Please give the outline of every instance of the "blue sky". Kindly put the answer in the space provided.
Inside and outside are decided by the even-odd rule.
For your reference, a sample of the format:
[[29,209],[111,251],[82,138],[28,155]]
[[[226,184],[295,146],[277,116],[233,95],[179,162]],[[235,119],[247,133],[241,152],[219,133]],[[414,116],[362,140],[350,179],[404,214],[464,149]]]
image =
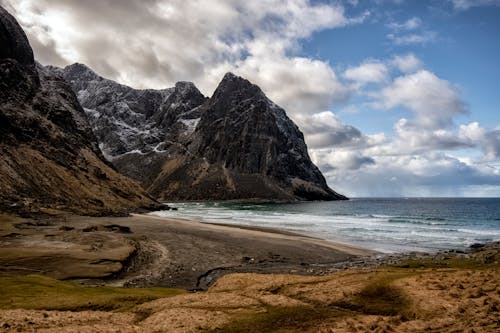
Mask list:
[[139,88],[162,88],[172,86],[179,80],[193,81],[205,95],[210,96],[225,72],[231,71],[259,85],[270,99],[283,107],[304,133],[311,157],[323,172],[331,188],[350,196],[500,196],[500,93],[498,81],[500,77],[500,0],[437,0],[433,1],[369,0],[364,1],[268,0],[251,1],[237,0],[108,0],[0,0],[1,4],[14,14],[26,31],[36,57],[41,63],[63,66],[76,62],[85,63],[103,76]]
[[[396,2],[386,1],[381,5],[374,6],[373,2],[361,1],[356,6],[346,5],[346,14],[359,15],[365,11],[370,11],[371,17],[362,24],[318,32],[303,42],[302,54],[327,61],[339,70],[354,63],[360,63],[368,58],[379,59],[387,59],[395,54],[413,53],[423,62],[428,69],[456,85],[464,99],[470,106],[473,115],[465,116],[464,120],[473,119],[482,123],[500,123],[499,109],[500,99],[498,84],[500,77],[500,66],[496,65],[500,55],[500,6],[478,6],[461,10],[454,8],[453,3],[444,1],[424,1]],[[343,119],[365,131],[388,130],[388,121],[377,125],[370,121],[365,121],[365,116],[361,113],[344,115]],[[424,36],[425,41],[403,44],[397,44],[387,36],[392,34],[401,36],[410,35]],[[415,28],[411,29],[400,27],[409,22],[415,22]]]

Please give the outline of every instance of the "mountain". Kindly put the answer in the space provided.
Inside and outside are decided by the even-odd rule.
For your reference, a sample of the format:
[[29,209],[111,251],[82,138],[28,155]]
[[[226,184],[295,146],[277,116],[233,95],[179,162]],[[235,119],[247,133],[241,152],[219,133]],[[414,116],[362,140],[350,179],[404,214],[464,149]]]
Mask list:
[[181,153],[164,164],[162,173],[148,191],[158,198],[203,199],[205,195],[213,199],[244,199],[255,198],[269,200],[323,200],[346,199],[328,187],[324,178],[319,170],[312,162],[309,157],[303,135],[298,128],[287,116],[284,110],[268,99],[259,87],[240,77],[228,72],[224,77],[210,99],[200,107],[201,117],[194,131],[185,145],[186,154]]
[[136,182],[118,173],[111,164],[104,159],[86,116],[70,86],[63,80],[35,63],[32,50],[24,32],[15,19],[4,9],[0,6],[0,185],[0,210],[21,212],[50,211],[68,211],[80,214],[106,214],[120,211],[159,206]]
[[144,89],[144,90],[134,89],[99,76],[86,66],[82,64],[74,64],[61,69],[56,67],[46,66],[47,70],[62,77],[71,85],[84,109],[104,155],[123,174],[140,181],[144,188],[148,188],[162,170],[163,163],[170,158],[172,152],[177,152],[177,147],[184,138],[190,135],[200,117],[199,107],[207,100],[191,82],[178,82],[174,87],[161,90]]
[[84,108],[104,154],[120,172],[138,180],[149,193],[159,200],[229,200],[233,199],[284,200],[326,200],[347,199],[329,188],[321,172],[310,160],[303,135],[282,109],[267,98],[260,88],[246,80],[230,73],[226,74],[210,99],[205,98],[192,83],[180,82],[172,88],[161,90],[137,90],[101,77],[83,64],[74,64],[63,69],[52,67],[47,68],[53,73],[57,73],[70,83]]

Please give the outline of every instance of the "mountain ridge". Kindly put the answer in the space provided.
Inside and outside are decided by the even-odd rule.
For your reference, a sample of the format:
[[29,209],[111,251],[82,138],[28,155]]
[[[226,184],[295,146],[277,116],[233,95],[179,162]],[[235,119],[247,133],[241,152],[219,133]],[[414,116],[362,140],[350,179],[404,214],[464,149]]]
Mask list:
[[320,171],[310,160],[303,135],[284,110],[268,99],[259,87],[232,73],[227,73],[222,80],[211,98],[204,97],[192,83],[178,82],[175,87],[159,90],[131,88],[101,77],[85,65],[74,64],[61,69],[49,68],[52,72],[57,73],[70,83],[84,108],[105,155],[120,172],[139,181],[148,193],[160,200],[266,200],[270,201],[319,200],[347,199],[330,189]]
[[0,6],[0,119],[0,211],[24,213],[43,212],[49,213],[66,212],[89,215],[104,215],[160,206],[142,190],[137,183],[121,175],[103,157],[85,114],[71,88],[67,82],[53,75],[34,61],[32,49],[24,32],[13,16]]

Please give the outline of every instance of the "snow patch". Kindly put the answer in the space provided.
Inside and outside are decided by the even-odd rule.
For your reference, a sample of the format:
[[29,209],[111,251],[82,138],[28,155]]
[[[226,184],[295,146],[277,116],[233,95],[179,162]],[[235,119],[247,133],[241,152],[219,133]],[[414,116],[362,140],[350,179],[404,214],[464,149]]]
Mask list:
[[193,133],[201,118],[195,118],[193,119],[180,119],[179,121],[187,127],[185,133]]

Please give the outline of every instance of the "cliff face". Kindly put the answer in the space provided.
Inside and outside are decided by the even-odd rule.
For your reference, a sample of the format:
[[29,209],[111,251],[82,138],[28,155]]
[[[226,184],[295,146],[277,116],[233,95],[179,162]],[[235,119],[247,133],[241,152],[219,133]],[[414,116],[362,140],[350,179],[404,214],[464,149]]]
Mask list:
[[286,200],[333,200],[346,198],[329,189],[320,171],[310,160],[302,133],[286,115],[285,111],[267,98],[260,88],[228,72],[210,99],[204,98],[192,83],[181,82],[172,88],[161,90],[137,90],[100,77],[84,65],[74,64],[63,69],[47,68],[52,72],[60,75],[70,83],[84,108],[104,154],[120,172],[140,181],[150,194],[161,200],[216,200],[239,199]]
[[215,199],[314,200],[346,199],[330,189],[318,168],[310,161],[303,135],[298,128],[287,116],[284,110],[268,99],[259,87],[240,77],[227,73],[211,98],[200,109],[201,117],[194,131],[185,145],[185,153],[179,152],[164,164],[162,172],[149,189],[150,193],[160,198],[173,198],[197,200],[206,198]]
[[176,122],[187,121],[200,116],[197,112],[190,112],[204,102],[205,98],[191,82],[179,82],[172,88],[161,90],[140,90],[131,88],[106,79],[99,76],[86,66],[81,64],[74,64],[62,69],[51,67],[46,68],[54,73],[59,73],[69,83],[77,94],[79,101],[84,108],[94,132],[101,144],[101,148],[105,155],[114,158],[126,153],[135,152],[146,153],[157,150],[162,150],[162,144],[165,140],[165,134]]
[[0,189],[0,210],[15,211],[61,210],[84,214],[101,214],[158,205],[135,182],[119,174],[103,157],[85,114],[70,86],[62,79],[54,76],[33,61],[33,53],[25,34],[12,16],[0,7]]

